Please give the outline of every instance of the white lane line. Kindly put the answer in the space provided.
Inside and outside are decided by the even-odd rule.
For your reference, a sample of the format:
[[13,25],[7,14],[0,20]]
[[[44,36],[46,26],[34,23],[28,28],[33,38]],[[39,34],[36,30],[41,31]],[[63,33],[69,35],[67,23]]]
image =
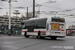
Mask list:
[[73,37],[69,36],[71,37],[64,37],[67,38],[75,38],[73,35]]

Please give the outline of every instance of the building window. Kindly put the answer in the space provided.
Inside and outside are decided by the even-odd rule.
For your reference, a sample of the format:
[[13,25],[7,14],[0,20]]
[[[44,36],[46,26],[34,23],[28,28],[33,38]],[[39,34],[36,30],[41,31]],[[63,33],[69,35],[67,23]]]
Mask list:
[[14,20],[14,18],[10,18],[13,20]]
[[9,18],[4,18],[7,19]]
[[6,20],[4,21],[8,21],[10,20]]

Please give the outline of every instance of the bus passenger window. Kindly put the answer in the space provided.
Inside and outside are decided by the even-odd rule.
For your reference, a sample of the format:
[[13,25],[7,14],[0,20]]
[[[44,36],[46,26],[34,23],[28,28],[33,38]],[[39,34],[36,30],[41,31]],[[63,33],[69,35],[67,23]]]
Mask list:
[[22,28],[25,29],[25,24],[24,25],[23,23]]

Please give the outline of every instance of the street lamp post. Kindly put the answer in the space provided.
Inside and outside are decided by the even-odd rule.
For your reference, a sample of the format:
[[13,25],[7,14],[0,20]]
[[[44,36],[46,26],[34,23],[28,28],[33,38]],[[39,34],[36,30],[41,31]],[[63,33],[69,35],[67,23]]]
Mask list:
[[9,0],[9,29],[8,36],[12,35],[11,34],[11,0]]

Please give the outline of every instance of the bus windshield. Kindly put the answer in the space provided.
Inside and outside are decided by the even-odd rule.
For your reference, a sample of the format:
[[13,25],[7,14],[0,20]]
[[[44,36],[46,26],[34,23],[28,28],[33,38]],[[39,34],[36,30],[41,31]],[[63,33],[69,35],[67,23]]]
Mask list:
[[52,17],[52,20],[50,21],[55,22],[61,22],[65,23],[65,19],[63,18],[56,17]]

